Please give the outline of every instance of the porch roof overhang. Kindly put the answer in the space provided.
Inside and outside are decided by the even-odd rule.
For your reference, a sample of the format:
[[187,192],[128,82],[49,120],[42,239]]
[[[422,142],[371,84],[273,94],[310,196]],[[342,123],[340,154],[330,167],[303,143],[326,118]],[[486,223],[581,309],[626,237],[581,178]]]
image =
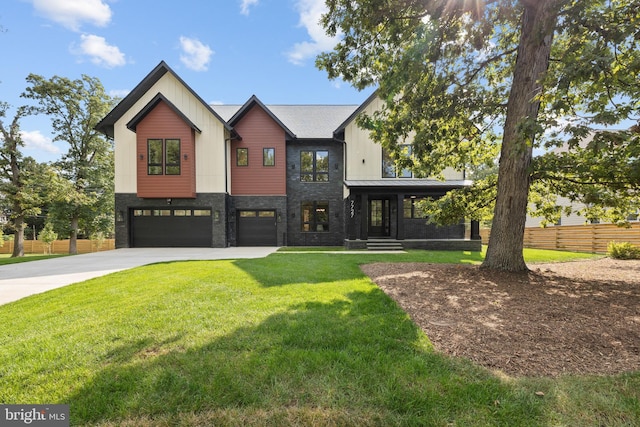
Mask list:
[[403,190],[411,191],[448,190],[459,188],[470,187],[474,182],[470,180],[449,180],[443,181],[432,179],[380,179],[376,180],[345,180],[344,182],[347,187],[351,189],[374,190],[386,190],[390,191]]

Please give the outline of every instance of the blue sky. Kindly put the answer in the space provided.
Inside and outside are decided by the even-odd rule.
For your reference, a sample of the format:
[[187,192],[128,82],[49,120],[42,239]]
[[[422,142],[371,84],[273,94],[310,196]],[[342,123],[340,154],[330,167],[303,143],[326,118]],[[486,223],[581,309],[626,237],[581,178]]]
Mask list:
[[[254,94],[267,104],[361,104],[374,89],[358,92],[347,83],[328,80],[325,72],[314,67],[315,56],[320,52],[331,49],[337,41],[325,35],[318,21],[324,9],[324,0],[187,0],[164,2],[153,0],[3,0],[0,10],[0,50],[3,54],[3,65],[0,69],[0,100],[13,105],[4,122],[10,122],[17,106],[27,103],[19,95],[27,88],[25,79],[31,72],[49,78],[55,75],[75,79],[84,74],[99,78],[109,94],[123,97],[163,59],[205,100],[214,103],[241,104]],[[27,117],[20,122],[25,143],[24,154],[42,161],[57,160],[67,149],[62,143],[53,143],[49,121],[46,117]]]

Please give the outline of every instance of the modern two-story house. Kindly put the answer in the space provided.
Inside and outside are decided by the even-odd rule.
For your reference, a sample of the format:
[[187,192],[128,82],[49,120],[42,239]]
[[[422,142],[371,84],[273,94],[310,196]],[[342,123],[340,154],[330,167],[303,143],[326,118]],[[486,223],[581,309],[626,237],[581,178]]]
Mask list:
[[345,245],[349,248],[366,248],[368,243],[383,240],[409,247],[480,250],[480,238],[476,222],[466,227],[464,220],[452,228],[429,225],[416,204],[422,197],[441,197],[447,190],[471,185],[462,171],[446,171],[445,181],[412,178],[410,171],[398,170],[380,146],[371,141],[367,132],[357,127],[355,119],[359,113],[381,107],[375,93],[361,105],[266,105],[254,95],[244,105],[209,105],[184,82],[166,63],[161,62],[97,125],[97,129],[115,141],[116,247],[162,247],[199,246],[206,247],[251,246]]

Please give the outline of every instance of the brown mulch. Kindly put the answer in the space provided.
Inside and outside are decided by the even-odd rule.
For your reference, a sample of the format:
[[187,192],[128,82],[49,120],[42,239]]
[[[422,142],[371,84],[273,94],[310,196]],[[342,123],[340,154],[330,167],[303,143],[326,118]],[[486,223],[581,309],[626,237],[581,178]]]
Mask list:
[[377,263],[362,266],[362,270],[407,312],[424,331],[438,351],[454,356],[465,357],[483,366],[516,376],[556,376],[564,374],[612,374],[640,369],[640,261],[626,261],[603,258],[594,260],[547,264],[532,264],[528,273],[496,272],[469,265],[413,263]]

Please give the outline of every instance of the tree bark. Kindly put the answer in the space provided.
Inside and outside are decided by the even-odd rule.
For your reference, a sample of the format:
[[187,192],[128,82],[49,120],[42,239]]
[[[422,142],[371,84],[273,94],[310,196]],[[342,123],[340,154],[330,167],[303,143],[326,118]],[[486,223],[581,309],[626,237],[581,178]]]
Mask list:
[[481,267],[510,271],[528,271],[523,255],[524,227],[525,226],[530,182],[530,169],[534,136],[534,125],[537,118],[540,103],[536,98],[542,89],[540,81],[548,68],[553,35],[557,18],[557,0],[523,0],[524,9],[522,17],[521,33],[511,89],[508,101],[499,165],[497,196],[490,239],[485,259]]
[[79,219],[77,214],[73,214],[71,221],[71,225],[70,223],[71,229],[69,247],[69,254],[76,255],[77,253],[77,239],[79,223]]
[[13,251],[11,257],[20,257],[24,256],[24,230],[25,226],[24,217],[20,215],[13,220],[14,235],[14,244]]

